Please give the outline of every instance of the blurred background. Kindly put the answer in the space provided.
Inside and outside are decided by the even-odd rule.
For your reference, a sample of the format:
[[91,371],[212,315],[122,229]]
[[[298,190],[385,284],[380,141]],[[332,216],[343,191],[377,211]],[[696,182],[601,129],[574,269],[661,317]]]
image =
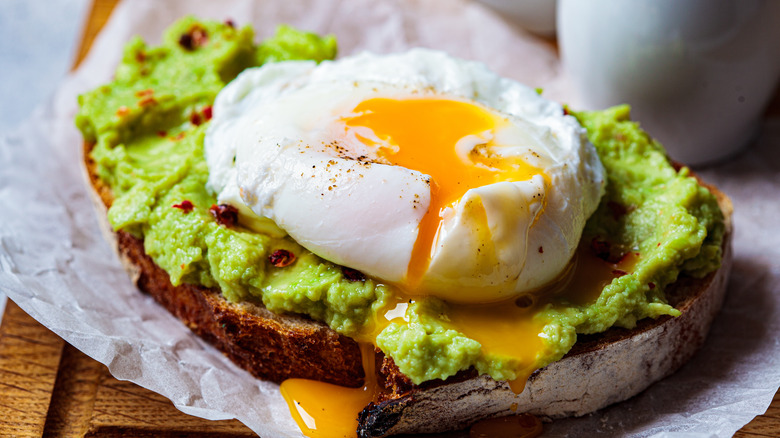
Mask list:
[[91,0],[0,0],[0,74],[0,94],[2,101],[0,108],[0,134],[4,137],[32,113],[33,109],[40,104],[52,94],[59,82],[72,65],[80,35],[82,24],[91,4]]

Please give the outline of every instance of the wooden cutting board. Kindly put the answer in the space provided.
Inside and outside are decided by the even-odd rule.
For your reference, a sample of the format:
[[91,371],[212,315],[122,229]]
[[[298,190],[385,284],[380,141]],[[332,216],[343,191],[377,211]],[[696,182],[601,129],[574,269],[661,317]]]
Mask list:
[[[0,437],[153,437],[257,437],[254,433],[237,421],[209,421],[181,413],[166,398],[131,383],[112,378],[106,366],[89,358],[30,317],[15,304],[9,301],[0,326]],[[780,390],[766,413],[756,418],[734,436],[742,438],[751,438],[780,436]],[[76,64],[86,55],[95,36],[105,23],[118,0],[94,0],[84,32]],[[770,112],[780,115],[780,99],[776,99]]]

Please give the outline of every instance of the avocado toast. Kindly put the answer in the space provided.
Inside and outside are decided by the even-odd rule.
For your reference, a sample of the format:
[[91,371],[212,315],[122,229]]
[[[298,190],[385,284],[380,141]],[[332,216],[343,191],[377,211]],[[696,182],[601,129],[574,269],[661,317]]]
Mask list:
[[[227,353],[237,363],[259,377],[276,381],[298,376],[350,386],[360,385],[364,379],[358,345],[347,335],[349,328],[338,324],[347,321],[327,309],[286,307],[284,298],[253,296],[244,292],[269,266],[234,279],[213,275],[222,258],[212,245],[184,262],[165,254],[165,246],[187,248],[188,228],[155,228],[149,218],[159,217],[164,223],[173,213],[189,222],[206,223],[219,234],[227,233],[219,215],[211,212],[214,201],[203,187],[203,178],[189,168],[203,170],[198,155],[214,95],[224,83],[244,67],[267,61],[287,59],[290,43],[268,43],[255,49],[247,30],[191,20],[181,22],[169,32],[165,49],[147,49],[139,40],[129,45],[116,82],[126,81],[124,100],[106,101],[96,93],[83,99],[81,108],[110,107],[105,120],[85,110],[78,120],[87,141],[86,161],[92,185],[100,195],[101,205],[114,209],[107,214],[117,237],[119,252],[134,270],[138,283],[195,331]],[[728,258],[728,228],[713,208],[715,198],[694,182],[686,169],[678,170],[667,163],[659,147],[627,120],[627,108],[618,108],[599,114],[578,114],[603,157],[614,158],[613,170],[629,161],[656,160],[661,174],[679,179],[692,196],[683,201],[701,222],[699,245],[672,270],[638,292],[651,296],[644,310],[619,316],[619,325],[630,327],[649,313],[679,315],[672,306],[677,288],[691,293],[724,290]],[[473,368],[462,369],[447,380],[448,386],[431,379],[419,384],[409,381],[388,356],[377,356],[384,391],[374,406],[366,410],[361,426],[364,436],[374,436],[405,431],[432,431],[419,415],[404,411],[413,420],[405,420],[400,413],[424,394],[439,394],[443,388],[478,393],[461,384],[508,389],[488,377],[479,377]],[[627,242],[604,240],[630,225],[642,224],[643,195],[608,187],[606,201],[585,230],[596,253],[610,263],[611,250]],[[359,287],[341,267],[317,261],[295,244],[272,236],[258,240],[256,245],[267,249],[255,258],[276,267],[272,255],[281,249],[297,255],[299,265],[320,266],[336,280],[376,300],[382,292],[363,278]],[[192,57],[187,62],[218,67],[187,82],[191,100],[167,89],[150,62],[177,50]],[[689,353],[681,352],[678,358],[651,372],[642,384],[621,388],[597,401],[579,403],[580,408],[541,408],[530,411],[546,417],[580,415],[636,393],[651,382],[677,367]],[[465,398],[470,417],[456,411],[436,426],[444,430],[461,427],[482,417],[511,413],[511,403],[497,409],[494,405],[474,411],[476,401]],[[567,359],[606,350],[603,345],[619,345],[617,341],[602,343],[577,343]],[[711,314],[698,309],[694,339],[702,339]],[[696,277],[695,287],[672,285],[680,269]],[[158,184],[137,185],[126,176],[139,174]],[[614,187],[632,187],[618,177],[632,177],[633,170],[624,175],[614,172]],[[197,194],[180,192],[189,183],[202,186]],[[707,294],[709,305],[716,308],[722,294]],[[256,238],[239,228],[235,235],[246,242]],[[683,320],[679,318],[640,322],[640,326]],[[433,395],[431,399],[440,404],[455,394]],[[624,332],[617,328],[618,338],[631,337],[642,330]],[[215,244],[235,242],[233,235],[215,239]],[[601,331],[582,323],[578,333]],[[174,149],[192,151],[190,158],[171,153]],[[594,313],[592,306],[578,306],[579,314]],[[173,178],[166,178],[161,171],[170,172],[171,166],[177,169]],[[721,210],[728,216],[727,200],[721,196]],[[243,50],[229,45],[237,39],[244,41]],[[165,234],[175,239],[173,244],[160,243]],[[699,342],[685,342],[686,350],[693,351]],[[198,53],[216,54],[203,60],[195,58]],[[528,384],[543,380],[541,371]],[[201,88],[192,83],[214,80]],[[498,399],[500,391],[491,391],[490,399]],[[329,328],[311,319],[329,321]],[[722,258],[724,269],[715,269]],[[150,83],[137,79],[150,76]],[[114,96],[109,89],[101,94]],[[148,156],[161,158],[153,163]],[[357,310],[357,319],[366,317]],[[709,216],[700,214],[709,208]],[[140,170],[131,166],[142,163]]]

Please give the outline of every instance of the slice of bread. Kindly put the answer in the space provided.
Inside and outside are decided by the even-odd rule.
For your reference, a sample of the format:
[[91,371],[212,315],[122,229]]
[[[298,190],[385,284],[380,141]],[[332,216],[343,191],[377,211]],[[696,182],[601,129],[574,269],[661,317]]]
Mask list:
[[[416,387],[401,374],[390,359],[377,354],[378,380],[385,390],[381,400],[366,407],[360,415],[358,435],[362,437],[379,437],[403,433],[433,433],[460,429],[482,419],[525,412],[549,419],[583,415],[634,396],[656,381],[672,373],[690,358],[703,343],[712,321],[722,304],[732,260],[731,239],[731,201],[711,185],[726,219],[722,266],[703,279],[681,278],[667,289],[668,301],[682,312],[681,316],[642,320],[634,330],[614,328],[597,335],[581,336],[575,346],[563,359],[535,372],[520,395],[516,397],[505,382],[498,382],[486,376],[478,376],[474,370],[463,372],[444,381],[430,381]],[[124,232],[112,232],[105,213],[114,200],[110,188],[100,180],[89,154],[92,145],[87,144],[84,151],[86,176],[91,185],[103,232],[115,248],[137,286],[149,294],[196,333],[214,345],[237,364],[259,378],[278,382],[295,377],[319,380],[354,387],[361,386],[364,377],[359,348],[355,341],[335,332],[322,323],[298,315],[277,315],[260,306],[248,303],[239,304],[226,301],[217,290],[190,285],[172,286],[168,275],[145,254],[142,240]]]

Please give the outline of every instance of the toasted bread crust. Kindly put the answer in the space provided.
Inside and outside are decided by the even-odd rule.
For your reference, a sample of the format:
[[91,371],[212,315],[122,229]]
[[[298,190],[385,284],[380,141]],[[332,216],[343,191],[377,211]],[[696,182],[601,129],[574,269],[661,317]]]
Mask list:
[[279,316],[262,307],[249,303],[238,304],[227,302],[216,290],[185,284],[174,286],[170,283],[168,274],[160,268],[144,253],[143,242],[127,233],[120,231],[117,235],[121,256],[140,268],[140,274],[136,283],[140,290],[148,293],[192,330],[223,352],[238,365],[257,377],[278,382],[291,378],[303,378],[321,380],[345,386],[360,386],[364,380],[359,348],[353,340],[335,332],[324,325],[295,315]]
[[[385,390],[376,404],[372,403],[361,412],[358,433],[359,437],[380,437],[402,433],[429,433],[460,429],[482,419],[523,412],[529,412],[546,419],[583,415],[637,394],[654,382],[673,372],[689,359],[702,344],[712,320],[722,304],[731,263],[731,203],[725,195],[713,187],[708,188],[716,195],[727,221],[722,267],[702,279],[682,278],[668,288],[667,293],[670,303],[682,311],[682,316],[643,320],[632,330],[613,328],[603,333],[581,337],[570,352],[561,360],[535,372],[529,380],[523,393],[516,397],[505,382],[497,382],[487,376],[478,376],[474,369],[463,371],[445,381],[437,380],[414,386],[398,369],[391,358],[378,354],[376,359],[379,381]],[[259,378],[278,382],[295,377],[313,379],[354,387],[362,385],[364,376],[359,347],[354,340],[338,334],[323,324],[298,315],[277,315],[256,304],[227,302],[217,290],[187,284],[172,286],[167,273],[155,264],[144,250],[143,241],[125,232],[112,232],[104,214],[113,201],[111,190],[97,175],[96,166],[89,155],[92,145],[85,144],[84,159],[87,178],[92,188],[102,228],[139,288],[149,294],[196,333],[215,346],[240,366]]]

